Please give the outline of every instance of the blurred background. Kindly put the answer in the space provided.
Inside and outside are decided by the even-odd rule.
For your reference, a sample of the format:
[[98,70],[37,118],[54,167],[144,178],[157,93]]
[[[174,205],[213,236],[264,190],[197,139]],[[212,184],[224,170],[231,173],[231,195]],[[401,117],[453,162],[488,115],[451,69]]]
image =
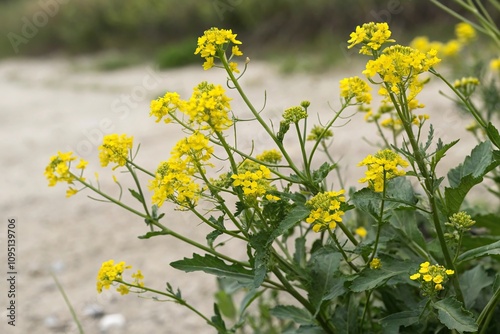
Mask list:
[[[0,41],[0,57],[69,55],[106,53],[101,64],[104,69],[111,69],[141,62],[154,60],[161,68],[180,66],[198,60],[193,54],[193,39],[208,27],[230,28],[246,41],[247,49],[252,49],[253,53],[264,50],[269,58],[293,62],[293,57],[302,57],[305,53],[328,58],[328,65],[342,54],[338,46],[358,24],[371,21],[387,21],[400,42],[405,42],[405,35],[409,39],[417,34],[427,34],[431,38],[445,38],[453,34],[453,26],[458,21],[428,1],[402,0],[320,0],[310,1],[288,0],[261,1],[257,0],[126,0],[0,0],[0,30],[4,37]],[[284,48],[294,51],[294,55],[283,54]],[[443,1],[455,9],[453,1]]]
[[[363,58],[347,48],[348,35],[358,25],[372,21],[387,21],[397,42],[407,43],[418,35],[427,35],[432,40],[446,41],[453,36],[457,20],[425,0],[181,0],[0,0],[0,159],[4,168],[0,174],[0,212],[17,218],[19,247],[18,324],[15,329],[0,321],[0,333],[78,333],[77,328],[50,272],[57,276],[88,333],[212,333],[201,318],[196,318],[187,310],[171,303],[157,303],[134,296],[121,297],[114,291],[98,296],[95,290],[95,276],[102,262],[111,259],[122,260],[143,271],[148,285],[162,289],[166,281],[182,289],[183,296],[208,315],[212,315],[215,279],[206,275],[186,274],[168,267],[170,262],[192,256],[193,249],[172,238],[137,239],[147,230],[142,220],[112,205],[89,200],[90,190],[65,199],[66,185],[48,188],[42,171],[56,151],[72,151],[90,162],[88,170],[100,172],[100,186],[116,193],[116,185],[98,164],[97,153],[103,135],[114,132],[134,135],[134,143],[141,143],[140,165],[154,171],[159,161],[168,159],[170,150],[182,134],[148,117],[150,101],[168,91],[176,91],[186,100],[194,86],[204,80],[224,84],[224,72],[202,70],[200,57],[194,55],[197,38],[209,27],[232,29],[243,43],[242,50],[253,61],[242,79],[247,94],[258,107],[265,106],[266,117],[278,124],[283,110],[304,100],[311,101],[312,111],[327,120],[338,103],[338,81],[346,76],[359,75]],[[456,166],[475,144],[474,138],[463,129],[470,119],[462,117],[447,99],[438,95],[443,86],[434,81],[420,94],[434,123],[440,125],[434,134],[448,142],[460,136],[464,138],[447,157],[447,165]],[[350,168],[375,149],[367,142],[378,140],[372,125],[363,121],[363,116],[352,111],[350,119],[339,125],[350,129],[336,128],[332,153],[346,168],[343,172],[355,187],[364,170]],[[194,219],[182,216],[167,204],[161,209],[166,213],[165,224],[205,244],[205,235],[210,232]],[[266,146],[264,132],[243,126],[238,130],[243,150]],[[0,279],[0,316],[5,319],[6,281]],[[234,91],[228,90],[235,112],[245,112],[246,108]],[[6,231],[0,231],[0,245],[4,245]],[[237,253],[245,248],[227,242]],[[483,47],[473,47],[471,51],[485,52]],[[452,66],[464,60],[460,54]],[[127,177],[116,171],[116,177]],[[452,6],[454,1],[443,1]]]

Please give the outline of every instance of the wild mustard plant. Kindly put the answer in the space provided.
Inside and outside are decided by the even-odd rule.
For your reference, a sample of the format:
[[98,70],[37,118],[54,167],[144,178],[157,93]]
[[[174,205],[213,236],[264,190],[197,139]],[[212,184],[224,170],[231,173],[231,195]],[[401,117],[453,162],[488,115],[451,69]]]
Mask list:
[[[141,270],[131,275],[131,280],[124,278],[124,273],[130,266],[110,260],[103,263],[97,277],[97,292],[115,285],[122,295],[135,292],[145,296],[162,296],[192,310],[219,333],[231,333],[248,328],[259,331],[264,319],[278,318],[281,331],[325,333],[369,332],[376,333],[430,333],[446,328],[458,332],[496,333],[498,325],[490,320],[500,314],[496,307],[500,301],[498,259],[490,256],[500,254],[498,213],[466,213],[463,208],[467,193],[500,164],[496,126],[485,121],[476,109],[469,110],[492,141],[482,140],[461,165],[449,170],[446,182],[436,167],[457,141],[447,144],[435,139],[432,125],[425,139],[423,124],[431,121],[428,114],[417,114],[416,110],[425,106],[416,99],[431,76],[443,78],[433,67],[442,62],[435,47],[422,51],[410,46],[396,44],[388,25],[374,22],[358,26],[350,36],[349,47],[359,47],[361,54],[368,56],[363,79],[356,75],[339,81],[340,108],[320,124],[309,124],[315,108],[307,100],[285,109],[279,124],[268,123],[264,111],[257,111],[238,80],[250,66],[247,58],[241,71],[234,59],[242,55],[239,41],[231,30],[211,28],[200,37],[195,52],[204,59],[203,69],[223,68],[228,81],[227,87],[237,91],[253,116],[253,122],[264,130],[271,144],[259,152],[241,150],[237,144],[239,127],[244,120],[231,107],[231,102],[221,85],[203,82],[196,86],[190,98],[184,100],[177,92],[168,92],[151,102],[150,114],[161,127],[180,126],[185,134],[152,172],[137,165],[132,136],[113,134],[106,136],[99,152],[101,165],[125,170],[131,177],[130,195],[139,202],[137,209],[102,191],[99,186],[83,177],[88,165],[68,151],[52,157],[45,171],[50,187],[60,182],[69,184],[70,196],[86,188],[140,217],[146,224],[143,239],[162,236],[176,238],[190,245],[200,253],[171,263],[174,268],[188,272],[201,271],[218,277],[220,286],[212,317],[201,313],[167,282],[166,289],[160,290],[147,286]],[[362,160],[357,167],[367,167],[362,189],[347,188],[331,151],[332,127],[343,111],[353,106],[374,123],[384,142],[380,149]],[[164,215],[161,211],[179,210],[213,229],[202,242],[178,233],[161,222]],[[466,108],[473,106],[469,98],[478,82],[470,77],[450,86]],[[457,27],[457,43],[467,43],[476,36],[468,26]],[[371,91],[373,87],[384,99],[374,113]],[[293,159],[287,146],[294,139],[301,153]],[[492,230],[488,237],[472,236],[474,227]],[[247,248],[246,256],[237,259],[229,247]],[[240,303],[233,300],[239,296],[223,288],[224,283],[243,293]],[[149,177],[148,194],[139,181],[138,172]],[[285,305],[279,304],[279,294],[288,294],[295,302]],[[393,139],[386,138],[382,128],[391,128]],[[257,315],[249,307],[255,300],[259,306]],[[225,242],[216,243],[220,236],[226,236]],[[235,138],[228,136],[229,131],[236,133]],[[83,189],[73,188],[79,182]],[[336,180],[329,175],[336,171]]]

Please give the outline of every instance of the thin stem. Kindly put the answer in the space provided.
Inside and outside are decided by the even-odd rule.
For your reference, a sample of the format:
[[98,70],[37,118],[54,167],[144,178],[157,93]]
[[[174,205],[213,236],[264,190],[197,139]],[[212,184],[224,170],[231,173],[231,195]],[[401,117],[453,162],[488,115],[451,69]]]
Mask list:
[[358,267],[349,259],[343,248],[340,244],[335,234],[329,229],[328,230],[329,234],[332,240],[333,240],[340,252],[346,262],[355,272],[359,272],[360,271]]
[[78,330],[80,334],[84,334],[84,331],[82,326],[72,305],[64,290],[64,289],[53,272],[50,272],[50,273],[54,280],[58,289],[62,296],[72,316],[73,320],[76,324],[78,328]]
[[381,230],[383,222],[384,209],[385,205],[386,189],[386,171],[384,167],[383,176],[383,187],[382,198],[380,208],[379,216],[377,220],[377,228],[375,241],[374,248],[369,260],[366,265],[368,266],[373,260],[376,254],[378,247]]
[[124,204],[120,201],[104,193],[97,188],[91,185],[91,184],[84,181],[80,178],[71,173],[71,174],[75,179],[86,187],[115,204],[139,216],[143,218],[149,218],[149,216],[142,213]]
[[488,303],[482,311],[477,320],[477,324],[479,325],[480,331],[479,333],[482,334],[486,333],[486,331],[494,313],[495,309],[497,305],[500,301],[500,288],[499,288],[492,297],[489,301]]

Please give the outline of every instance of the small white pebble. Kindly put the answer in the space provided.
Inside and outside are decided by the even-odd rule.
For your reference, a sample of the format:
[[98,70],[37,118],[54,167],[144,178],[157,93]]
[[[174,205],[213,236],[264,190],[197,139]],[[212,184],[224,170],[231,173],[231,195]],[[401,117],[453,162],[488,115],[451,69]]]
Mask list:
[[105,315],[99,322],[99,328],[101,332],[106,332],[112,328],[120,328],[124,327],[126,322],[125,317],[121,314],[108,314],[110,315]]

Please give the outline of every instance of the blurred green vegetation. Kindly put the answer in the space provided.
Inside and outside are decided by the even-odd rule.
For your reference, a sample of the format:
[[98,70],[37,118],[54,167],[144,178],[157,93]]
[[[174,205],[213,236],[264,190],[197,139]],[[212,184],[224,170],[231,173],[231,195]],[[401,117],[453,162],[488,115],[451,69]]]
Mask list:
[[[423,29],[435,34],[442,32],[451,34],[457,21],[425,0],[316,0],[312,1],[286,0],[263,1],[259,0],[105,0],[0,0],[0,30],[3,36],[0,42],[0,57],[50,55],[55,53],[70,54],[87,54],[110,49],[124,55],[131,54],[156,61],[163,67],[179,66],[199,59],[191,56],[197,42],[193,36],[198,36],[208,27],[232,28],[245,42],[246,49],[252,50],[250,56],[265,49],[273,57],[278,57],[285,50],[302,53],[314,53],[319,47],[327,57],[320,57],[319,62],[341,56],[339,45],[348,39],[348,34],[359,24],[370,21],[389,21],[394,34],[398,36]],[[135,62],[130,60],[112,60],[109,68]]]

